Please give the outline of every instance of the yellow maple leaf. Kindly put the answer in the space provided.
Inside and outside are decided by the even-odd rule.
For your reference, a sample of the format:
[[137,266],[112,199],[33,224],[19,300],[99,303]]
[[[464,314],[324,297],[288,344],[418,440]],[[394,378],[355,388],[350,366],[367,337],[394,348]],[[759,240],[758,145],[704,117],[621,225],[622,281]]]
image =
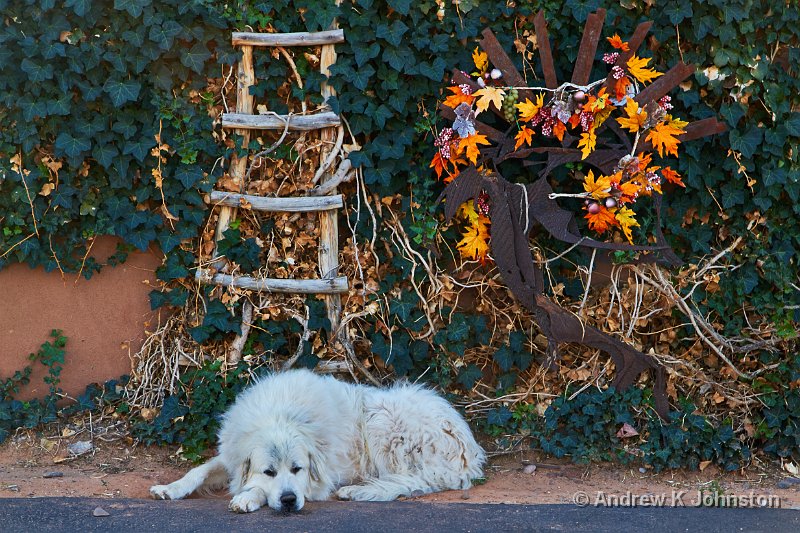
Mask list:
[[640,225],[635,219],[636,213],[628,207],[621,207],[615,211],[614,215],[618,223],[630,244],[633,244],[632,233],[632,228]]
[[686,132],[667,123],[661,123],[653,127],[649,132],[645,140],[651,142],[654,147],[658,150],[659,156],[663,157],[665,152],[678,157],[677,145],[681,142],[675,137]]
[[539,110],[544,106],[544,97],[542,93],[539,93],[536,97],[536,101],[532,103],[530,99],[526,99],[525,102],[521,102],[514,105],[520,111],[520,120],[525,121],[529,121],[538,114]]
[[476,225],[481,223],[480,219],[481,215],[475,209],[475,203],[473,200],[469,200],[463,203],[462,203],[457,212],[457,216],[458,216],[472,225]]
[[487,139],[486,135],[478,134],[476,133],[465,138],[461,138],[459,144],[459,154],[465,153],[468,160],[473,164],[477,164],[477,158],[480,153],[478,145],[489,145],[491,144]]
[[476,105],[476,114],[485,111],[493,103],[499,111],[501,108],[503,98],[506,94],[504,90],[496,87],[486,87],[473,93],[477,98]]
[[476,47],[472,54],[473,61],[477,70],[477,74],[473,73],[473,75],[483,75],[488,69],[488,56],[486,52],[482,52],[479,47]]
[[605,87],[602,87],[596,96],[590,95],[585,105],[584,104],[584,109],[593,112],[597,112],[605,109],[608,104],[608,95]]
[[627,62],[628,72],[639,81],[645,84],[662,75],[663,73],[657,71],[651,68],[646,68],[652,58],[640,58],[634,54]]
[[488,238],[490,237],[488,229],[484,224],[477,224],[468,226],[462,235],[461,239],[456,246],[463,258],[468,259],[484,261],[489,250]]
[[594,150],[596,146],[596,134],[593,128],[588,132],[581,133],[581,137],[578,143],[578,147],[582,149],[582,160],[589,156]]
[[665,123],[673,127],[683,130],[688,124],[688,122],[671,116],[672,115],[665,115]]
[[637,102],[632,98],[628,98],[624,110],[628,117],[620,117],[616,119],[622,128],[626,128],[633,133],[637,132],[643,125],[647,119],[648,114],[644,109],[640,108]]
[[611,184],[611,177],[602,175],[598,176],[596,181],[592,170],[590,169],[587,174],[583,185],[586,192],[590,193],[593,198],[600,200],[610,196]]
[[515,137],[515,151],[524,143],[530,146],[534,134],[534,130],[525,126],[523,126]]
[[616,108],[612,106],[608,106],[603,109],[595,114],[592,129],[595,130],[601,126],[613,112]]

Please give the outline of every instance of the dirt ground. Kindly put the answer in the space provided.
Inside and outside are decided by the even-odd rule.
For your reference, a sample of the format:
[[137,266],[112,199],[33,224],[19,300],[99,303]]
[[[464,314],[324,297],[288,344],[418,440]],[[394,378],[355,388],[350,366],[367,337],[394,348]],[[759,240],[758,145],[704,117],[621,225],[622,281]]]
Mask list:
[[[711,465],[702,472],[668,471],[657,474],[643,469],[609,464],[576,465],[570,462],[545,457],[533,451],[524,451],[493,456],[486,470],[486,481],[467,491],[452,491],[422,496],[419,500],[459,503],[534,504],[548,503],[569,504],[585,496],[590,504],[628,495],[647,498],[665,494],[668,503],[677,497],[688,506],[697,500],[698,491],[761,497],[777,497],[771,505],[800,510],[800,481],[781,470],[779,464],[755,464],[742,471],[723,473]],[[149,485],[172,482],[193,466],[178,458],[175,448],[147,447],[135,444],[120,423],[96,427],[86,423],[82,426],[53,427],[52,431],[20,431],[0,446],[0,497],[80,496],[114,498],[147,498]],[[225,493],[209,496],[225,498]]]

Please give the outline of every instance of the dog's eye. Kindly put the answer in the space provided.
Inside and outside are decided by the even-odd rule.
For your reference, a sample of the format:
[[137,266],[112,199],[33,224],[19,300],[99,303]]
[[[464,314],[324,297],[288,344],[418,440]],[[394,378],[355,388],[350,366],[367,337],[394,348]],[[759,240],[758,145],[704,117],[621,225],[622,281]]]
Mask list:
[[265,474],[270,477],[275,477],[277,473],[276,472],[275,470],[270,468],[270,469],[265,470],[264,473]]
[[293,474],[297,474],[302,468],[303,467],[297,466],[293,466],[291,469],[291,473]]

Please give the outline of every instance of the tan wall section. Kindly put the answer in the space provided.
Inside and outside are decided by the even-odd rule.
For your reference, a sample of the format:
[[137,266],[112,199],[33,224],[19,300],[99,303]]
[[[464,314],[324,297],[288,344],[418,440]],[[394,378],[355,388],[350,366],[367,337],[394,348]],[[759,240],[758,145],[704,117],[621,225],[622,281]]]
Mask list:
[[[31,269],[26,265],[14,264],[0,270],[0,378],[8,377],[28,363],[28,354],[36,351],[43,342],[51,339],[49,334],[52,329],[61,329],[67,338],[65,363],[62,373],[61,389],[73,396],[83,392],[87,384],[106,381],[130,373],[130,353],[135,353],[142,345],[145,327],[157,316],[150,309],[148,295],[152,288],[146,283],[155,281],[155,270],[161,263],[160,253],[130,253],[127,262],[115,267],[105,266],[89,280],[71,274],[63,276],[57,271],[47,273],[41,268]],[[20,396],[25,399],[45,396],[49,388],[41,379],[46,373],[44,366],[36,362],[30,384]],[[99,237],[92,248],[92,255],[102,264],[115,250],[117,239],[110,237]]]

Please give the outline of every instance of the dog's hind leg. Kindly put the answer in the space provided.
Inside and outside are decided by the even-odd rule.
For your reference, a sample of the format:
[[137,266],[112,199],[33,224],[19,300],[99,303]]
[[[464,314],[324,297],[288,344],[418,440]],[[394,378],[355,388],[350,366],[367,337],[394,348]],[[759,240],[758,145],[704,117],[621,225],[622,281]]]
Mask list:
[[155,485],[150,488],[150,494],[156,499],[182,499],[199,489],[204,488],[214,489],[224,487],[228,481],[228,474],[222,462],[219,457],[216,457],[206,463],[191,470],[182,478],[174,482],[167,485]]
[[410,475],[390,474],[375,478],[369,478],[359,485],[343,486],[336,491],[336,495],[339,499],[357,501],[390,501],[402,496],[413,496],[434,492],[441,489],[433,487],[423,479],[418,476]]

